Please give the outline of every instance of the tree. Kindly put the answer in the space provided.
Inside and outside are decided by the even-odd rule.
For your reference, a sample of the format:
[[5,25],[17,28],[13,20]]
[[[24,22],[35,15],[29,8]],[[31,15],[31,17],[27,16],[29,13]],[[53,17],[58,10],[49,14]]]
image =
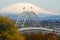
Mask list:
[[0,16],[0,40],[24,40],[24,37],[18,32],[18,28],[16,27],[14,23],[10,18],[6,17]]
[[49,33],[44,35],[44,40],[57,40],[57,36],[58,38],[57,34],[53,33]]
[[[25,40],[57,40],[57,35],[54,33],[49,33],[45,34],[39,33],[34,34],[36,33],[28,35],[27,35]],[[58,40],[60,38],[59,36]]]
[[59,35],[57,40],[60,40],[60,35]]
[[43,40],[43,34],[39,33],[35,33],[33,34],[27,35],[25,40]]

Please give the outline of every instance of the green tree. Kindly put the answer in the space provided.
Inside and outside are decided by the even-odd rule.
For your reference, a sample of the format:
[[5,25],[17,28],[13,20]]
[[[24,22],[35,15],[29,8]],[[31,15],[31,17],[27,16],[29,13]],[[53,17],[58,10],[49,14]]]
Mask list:
[[10,18],[6,17],[0,16],[0,40],[24,40],[24,37],[18,32],[18,28],[16,27],[14,23]]

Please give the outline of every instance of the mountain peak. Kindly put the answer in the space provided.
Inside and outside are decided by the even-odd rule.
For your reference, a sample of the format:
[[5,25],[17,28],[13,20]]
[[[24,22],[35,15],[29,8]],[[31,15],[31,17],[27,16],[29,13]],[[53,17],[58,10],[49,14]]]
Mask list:
[[1,13],[20,13],[26,11],[32,11],[37,13],[41,13],[50,14],[55,14],[52,12],[50,12],[39,7],[31,3],[18,3],[11,5],[7,7],[0,10]]

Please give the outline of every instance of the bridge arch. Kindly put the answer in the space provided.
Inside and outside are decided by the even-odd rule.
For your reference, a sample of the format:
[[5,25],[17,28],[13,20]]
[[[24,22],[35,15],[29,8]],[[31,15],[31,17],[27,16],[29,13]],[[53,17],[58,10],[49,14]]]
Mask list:
[[[52,31],[51,32],[54,30],[46,28],[41,28],[41,27],[38,16],[37,16],[35,12],[31,11],[26,11],[24,12],[23,12],[19,15],[15,25],[16,26],[18,27],[20,32],[26,32],[26,31],[28,32],[32,32],[32,30],[36,31],[34,30],[40,31],[40,30],[44,30],[48,32]],[[42,31],[43,32],[45,31]]]
[[37,15],[34,13],[36,12],[30,11],[26,12],[24,12],[19,15],[17,20],[16,23],[18,25],[15,25],[19,27],[18,28],[31,27],[40,27],[39,19]]

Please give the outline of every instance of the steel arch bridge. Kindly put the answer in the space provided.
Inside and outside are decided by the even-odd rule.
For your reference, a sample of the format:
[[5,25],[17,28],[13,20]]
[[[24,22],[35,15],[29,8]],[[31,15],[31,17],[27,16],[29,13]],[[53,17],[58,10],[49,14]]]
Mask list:
[[[42,30],[49,31],[54,31],[51,29],[41,27],[41,25],[40,25],[38,16],[34,13],[36,12],[30,11],[26,11],[24,12],[23,12],[19,15],[15,25],[16,26],[19,28],[19,31],[24,33],[25,32],[32,32],[33,30],[37,30],[38,31]],[[35,32],[36,32],[37,31],[35,31]]]
[[39,27],[40,26],[39,22],[39,18],[38,17],[35,13],[36,12],[30,11],[26,12],[24,12],[19,15],[17,20],[16,23],[18,25],[15,25],[19,27],[19,28],[32,27]]

